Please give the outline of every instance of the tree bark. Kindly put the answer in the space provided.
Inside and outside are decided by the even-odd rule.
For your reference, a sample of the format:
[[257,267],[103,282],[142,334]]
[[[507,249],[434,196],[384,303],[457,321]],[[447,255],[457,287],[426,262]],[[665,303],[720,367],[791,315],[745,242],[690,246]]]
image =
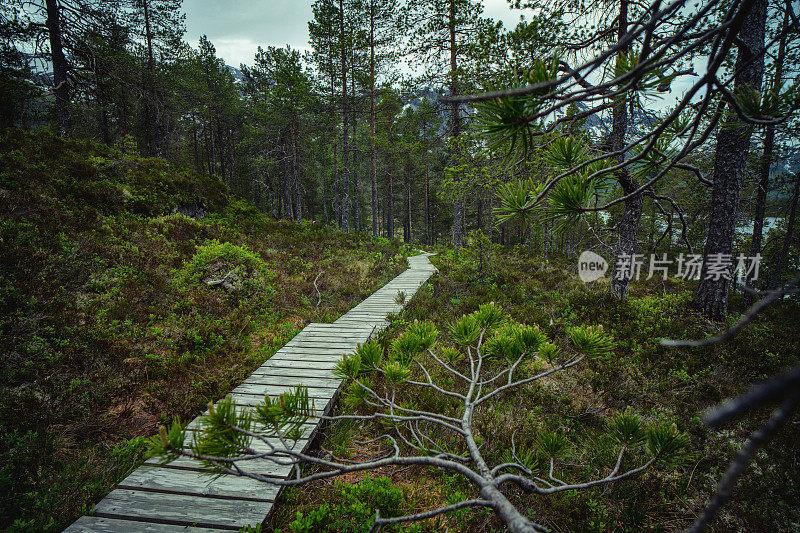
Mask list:
[[[624,269],[624,258],[631,259],[636,249],[639,224],[642,212],[642,195],[638,194],[624,201],[623,213],[619,225],[615,245],[615,254],[614,269],[611,281],[611,293],[616,297],[622,299],[626,297],[632,269]],[[627,93],[622,93],[612,108],[612,131],[610,141],[610,148],[613,153],[622,150],[625,145],[625,137],[628,125],[627,100]],[[627,168],[622,167],[615,175],[622,188],[624,196],[630,194],[639,187],[637,180],[630,175]],[[621,0],[618,21],[618,40],[622,40],[628,31],[628,0]],[[616,158],[618,163],[624,162],[626,154],[620,153]],[[628,48],[624,47],[619,53],[627,53]]]
[[[775,135],[775,125],[766,126],[763,150],[759,171],[759,179],[757,193],[756,206],[753,223],[753,231],[749,256],[754,257],[761,252],[764,219],[765,215],[767,194],[769,187],[770,169],[773,159],[773,155]],[[780,90],[786,45],[786,33],[783,33],[779,42],[779,48],[775,63],[775,70],[771,89],[776,92]],[[744,304],[748,308],[754,301],[752,292],[745,291]],[[789,21],[789,13],[787,9],[784,18],[782,28],[788,27]],[[749,275],[746,280],[746,285],[749,289],[754,287],[754,281]]]
[[502,520],[512,533],[535,533],[537,530],[528,518],[521,514],[517,509],[495,485],[484,485],[480,491],[481,497],[488,501],[492,502],[492,508]]
[[386,210],[387,222],[386,227],[387,237],[391,239],[394,237],[394,223],[393,200],[393,173],[391,168],[387,169],[388,181],[388,189]]
[[[449,7],[449,17],[448,21],[450,54],[450,91],[452,96],[459,95],[457,65],[456,13],[456,0],[450,0]],[[464,231],[463,224],[464,201],[458,184],[457,184],[453,206],[453,220],[452,241],[453,247],[460,248],[463,244]],[[451,102],[451,135],[454,139],[460,134],[460,122],[459,105],[455,102]]]
[[[351,162],[352,168],[351,172],[352,188],[352,201],[353,227],[356,232],[361,231],[359,213],[360,207],[358,170],[359,166],[357,160],[357,114],[355,102],[350,111],[350,119],[352,131],[352,155]],[[351,94],[354,98],[356,93],[355,80],[355,76],[351,74]],[[354,58],[351,58],[351,65],[354,65]]]
[[794,236],[794,230],[798,200],[800,193],[800,173],[795,173],[795,182],[792,197],[790,210],[786,233],[783,241],[781,250],[778,256],[775,270],[770,281],[769,287],[772,291],[780,286],[782,279],[783,270],[787,262],[789,252]]
[[371,0],[370,7],[370,112],[370,172],[371,194],[372,232],[374,237],[378,237],[378,214],[377,210],[378,198],[376,171],[376,117],[375,94],[375,16],[375,0]]
[[300,181],[299,170],[299,158],[297,146],[297,126],[293,120],[291,127],[292,159],[293,182],[294,194],[294,217],[295,221],[300,222],[302,221],[302,185]]
[[46,10],[47,14],[46,25],[48,32],[53,70],[54,94],[55,98],[58,135],[64,137],[68,137],[72,134],[68,107],[70,96],[67,76],[68,66],[63,50],[62,32],[60,14],[60,8],[57,0],[46,0]]
[[[727,311],[727,298],[731,280],[723,276],[716,280],[707,275],[709,259],[717,254],[732,255],[733,241],[739,206],[741,184],[746,166],[753,126],[732,115],[727,119],[718,133],[714,164],[714,176],[711,200],[711,213],[700,282],[694,294],[694,305],[710,318],[722,318]],[[764,42],[767,7],[766,0],[756,0],[745,16],[739,35],[739,47],[735,65],[734,94],[740,94],[747,88],[758,91],[761,87],[764,68]]]
[[430,210],[429,187],[429,164],[427,156],[427,148],[424,154],[424,206],[425,228],[425,244],[427,245],[431,244],[431,221]]
[[412,198],[411,185],[411,181],[412,171],[410,163],[411,159],[410,157],[406,160],[409,162],[406,169],[405,190],[406,188],[404,231],[404,243],[410,243],[412,239],[411,230],[411,218],[412,214],[411,205]]
[[156,139],[157,135],[155,105],[156,107],[155,72],[155,66],[152,42],[152,32],[150,22],[149,0],[142,0],[142,6],[145,25],[145,34],[148,58],[147,61],[147,81],[149,97],[144,99],[145,111],[145,135],[147,147],[147,155],[152,156],[157,155],[156,144]]
[[341,71],[342,85],[342,116],[343,120],[342,141],[342,155],[343,173],[341,197],[341,230],[349,233],[350,200],[349,196],[350,192],[349,145],[348,144],[349,135],[348,120],[348,101],[346,49],[345,36],[345,24],[344,20],[345,16],[343,0],[339,0],[340,22]]

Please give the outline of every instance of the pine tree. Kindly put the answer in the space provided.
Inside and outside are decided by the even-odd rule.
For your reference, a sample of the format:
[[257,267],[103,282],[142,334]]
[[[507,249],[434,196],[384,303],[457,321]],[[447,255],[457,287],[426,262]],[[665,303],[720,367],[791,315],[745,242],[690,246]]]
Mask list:
[[[413,56],[416,64],[425,68],[423,79],[429,82],[447,86],[450,96],[456,96],[475,87],[469,75],[469,61],[477,56],[476,51],[477,36],[487,22],[480,17],[483,5],[473,0],[411,0],[408,5],[408,13],[409,21],[413,28],[411,35],[408,52]],[[465,233],[464,197],[458,194],[453,201],[453,217],[452,244],[457,247],[462,246]],[[452,139],[457,138],[462,129],[462,121],[460,105],[455,101],[450,104],[450,115],[449,132]]]

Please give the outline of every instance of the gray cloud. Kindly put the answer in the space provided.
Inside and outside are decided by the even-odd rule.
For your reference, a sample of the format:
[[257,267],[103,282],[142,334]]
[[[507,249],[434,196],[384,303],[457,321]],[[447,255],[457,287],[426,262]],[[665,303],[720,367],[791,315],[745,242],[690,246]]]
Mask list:
[[287,44],[300,50],[308,48],[308,36],[307,23],[312,17],[311,0],[184,0],[183,8],[187,15],[187,32],[186,39],[195,47],[201,35],[206,34],[215,45],[218,55],[234,66],[244,63],[251,64],[258,46],[283,46]]
[[[215,45],[218,55],[231,65],[237,66],[241,63],[251,64],[258,46],[284,46],[288,44],[294,48],[302,50],[308,49],[308,21],[312,18],[311,0],[184,0],[183,8],[187,15],[187,41],[195,47],[201,35],[206,34]],[[504,22],[508,26],[514,27],[521,12],[510,10],[506,0],[484,0],[485,15]]]

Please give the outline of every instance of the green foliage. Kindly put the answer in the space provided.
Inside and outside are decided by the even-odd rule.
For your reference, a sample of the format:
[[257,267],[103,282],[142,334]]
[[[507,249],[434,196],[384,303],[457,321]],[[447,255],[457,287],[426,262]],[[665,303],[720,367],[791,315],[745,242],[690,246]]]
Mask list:
[[395,386],[403,382],[408,380],[411,374],[411,371],[409,367],[404,365],[399,361],[392,361],[384,366],[383,371],[386,380],[390,385]]
[[505,316],[501,308],[493,302],[480,305],[477,311],[474,312],[475,319],[478,327],[485,330],[490,331],[495,328],[504,320]]
[[592,326],[582,326],[570,328],[568,331],[569,336],[576,350],[581,354],[590,357],[602,357],[610,354],[615,345],[613,338],[605,332],[602,325],[596,325]]
[[474,344],[479,340],[481,333],[480,325],[475,315],[466,315],[456,320],[455,324],[451,328],[451,335],[455,343],[462,347],[470,346]]
[[557,356],[561,353],[562,349],[557,345],[551,342],[544,342],[539,348],[539,356],[546,361],[551,364]]
[[566,454],[570,447],[570,443],[562,433],[558,432],[542,430],[537,433],[535,439],[536,444],[539,450],[547,457],[555,459],[559,458]]
[[[295,520],[289,524],[289,530],[295,533],[315,533],[319,532],[342,533],[360,533],[369,531],[377,510],[381,517],[388,518],[402,515],[406,504],[402,490],[392,485],[389,478],[367,476],[357,483],[349,484],[337,481],[333,498],[328,502],[307,513],[297,511]],[[387,531],[400,532],[398,531],[415,532],[421,531],[420,525],[407,527],[393,526],[386,528]]]
[[[275,399],[265,396],[264,402],[255,407],[252,414],[253,420],[271,429],[277,434],[291,440],[298,440],[302,435],[302,427],[314,413],[313,400],[310,399],[307,387],[299,386],[295,389],[278,395]],[[239,415],[245,417],[250,415]]]
[[648,451],[659,460],[667,462],[672,462],[679,458],[681,454],[688,444],[687,439],[685,434],[681,433],[672,425],[668,425],[660,423],[652,427],[648,428],[646,438]]
[[618,443],[629,447],[637,445],[643,442],[647,435],[640,418],[630,410],[627,410],[617,414],[608,421],[607,425],[610,436]]
[[477,104],[478,114],[477,128],[491,139],[493,148],[508,146],[508,155],[518,148],[525,152],[530,149],[543,120],[541,117],[534,118],[545,104],[541,97],[552,89],[547,84],[557,78],[560,60],[556,55],[548,61],[536,59],[531,69],[521,74],[514,86],[521,87],[532,85],[543,84],[542,88],[525,95],[500,98]]
[[[193,453],[213,457],[230,458],[242,453],[252,443],[252,437],[235,428],[239,428],[249,432],[253,426],[253,415],[247,410],[238,412],[232,398],[226,397],[215,405],[209,401],[208,408],[208,413],[201,418],[199,431],[195,432],[195,437],[192,442],[191,447]],[[205,464],[210,468],[214,468],[213,462],[207,460]]]
[[571,223],[584,212],[590,201],[594,196],[595,192],[593,180],[586,180],[582,173],[572,173],[558,181],[555,186],[551,189],[549,197],[549,210],[552,216],[557,217],[562,217]]
[[407,329],[408,334],[415,337],[419,340],[419,350],[424,351],[430,349],[436,341],[438,337],[438,331],[435,326],[431,321],[419,321],[415,320]]
[[545,154],[545,160],[552,166],[558,169],[566,170],[575,168],[586,159],[587,149],[582,143],[577,136],[566,136],[557,138],[550,143]]
[[514,180],[501,184],[497,192],[499,203],[494,212],[498,224],[504,223],[514,220],[520,220],[524,224],[534,207],[533,202],[537,194],[537,189],[531,180],[520,180]]
[[360,368],[355,371],[365,372],[368,369],[374,369],[381,366],[383,355],[383,351],[380,343],[376,340],[372,340],[358,346],[354,353],[360,360]]
[[361,354],[357,351],[351,354],[343,354],[342,360],[337,363],[333,370],[334,375],[343,379],[357,379],[360,375],[362,371]]
[[[0,530],[11,526],[34,531],[58,531],[86,512],[143,460],[145,443],[131,444],[128,438],[164,424],[170,432],[172,418],[191,419],[203,412],[208,401],[222,397],[297,333],[299,323],[328,321],[342,313],[407,267],[395,241],[375,241],[358,234],[341,234],[317,224],[273,220],[245,201],[231,196],[218,178],[204,176],[160,160],[139,157],[135,140],[128,139],[119,150],[85,141],[60,139],[42,130],[31,132],[8,130],[0,134],[0,243],[0,329],[13,335],[0,334],[0,352],[15,355],[0,362],[0,491],[15,498],[0,498]],[[230,245],[239,248],[226,258],[243,263],[242,291],[207,285],[202,274],[195,282],[179,283],[174,278],[199,259],[199,250],[218,243],[220,252]],[[321,268],[323,300],[318,309],[304,304],[302,296],[316,296],[312,281]],[[197,207],[206,217],[190,218],[179,211],[193,212]],[[211,272],[208,279],[221,279],[231,270]],[[267,266],[267,274],[249,277]]]
[[390,358],[394,361],[396,361],[405,366],[409,366],[416,356],[422,353],[425,340],[410,331],[407,331],[392,342],[390,350]]
[[161,426],[158,434],[150,438],[147,442],[146,457],[161,457],[161,462],[166,463],[174,459],[178,456],[178,451],[183,448],[186,434],[185,429],[178,418],[175,418],[168,431],[165,426]]
[[238,246],[231,243],[213,240],[198,247],[195,255],[176,273],[175,282],[183,287],[203,281],[207,282],[232,279],[238,277],[250,290],[272,292],[267,282],[270,275],[270,271],[260,257],[251,251],[245,246]]
[[507,323],[494,330],[484,344],[484,348],[487,354],[504,358],[511,362],[515,361],[524,354],[530,355],[536,352],[539,348],[547,339],[546,335],[536,326],[530,326],[513,323]]

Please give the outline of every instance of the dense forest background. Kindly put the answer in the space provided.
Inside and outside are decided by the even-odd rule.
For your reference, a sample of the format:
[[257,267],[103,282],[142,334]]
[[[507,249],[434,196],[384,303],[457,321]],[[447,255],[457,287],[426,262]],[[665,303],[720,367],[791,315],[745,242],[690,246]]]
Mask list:
[[[475,135],[482,116],[473,104],[452,105],[437,98],[523,84],[537,61],[556,56],[566,65],[584,60],[617,38],[614,7],[558,2],[538,10],[524,3],[517,6],[527,18],[512,29],[482,16],[481,3],[464,0],[428,2],[318,1],[308,28],[312,51],[304,55],[288,47],[259,49],[250,66],[226,65],[205,36],[195,47],[184,41],[185,20],[180,1],[10,2],[2,7],[3,126],[52,127],[73,137],[97,140],[113,147],[132,142],[143,155],[161,157],[219,177],[233,190],[277,218],[311,219],[351,230],[425,243],[450,241],[459,246],[470,229],[479,229],[505,245],[529,240],[533,249],[572,252],[587,244],[580,238],[588,229],[578,224],[554,236],[540,223],[529,239],[515,221],[495,225],[492,209],[498,189],[505,183],[527,178],[540,182],[553,176],[538,166],[550,139],[508,165],[507,146],[492,145]],[[644,196],[640,232],[648,245],[677,243],[683,221],[693,244],[701,244],[708,207],[707,181],[694,179],[687,167],[707,176],[713,164],[713,135],[683,158],[683,164]],[[768,145],[770,186],[759,196],[759,147],[751,152],[738,223],[740,227],[757,217],[786,215],[792,196],[791,174],[797,168],[796,121],[758,130],[753,141]],[[660,86],[633,90],[625,119],[628,139],[666,118],[704,60],[702,45],[666,68]],[[796,75],[797,61],[790,21],[782,3],[770,5],[767,27],[769,45],[763,86],[786,90]],[[600,148],[613,133],[612,109],[588,99],[560,109],[561,113],[579,113],[586,146]],[[619,186],[597,191],[595,198],[613,200],[622,194]],[[622,211],[617,204],[609,221],[592,223],[612,227]],[[725,11],[719,5],[702,23],[708,26]],[[611,74],[595,71],[589,81],[596,84]],[[733,70],[733,56],[727,56],[720,68]]]

